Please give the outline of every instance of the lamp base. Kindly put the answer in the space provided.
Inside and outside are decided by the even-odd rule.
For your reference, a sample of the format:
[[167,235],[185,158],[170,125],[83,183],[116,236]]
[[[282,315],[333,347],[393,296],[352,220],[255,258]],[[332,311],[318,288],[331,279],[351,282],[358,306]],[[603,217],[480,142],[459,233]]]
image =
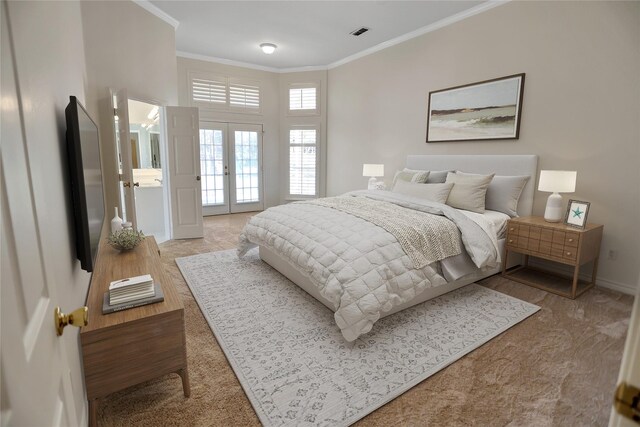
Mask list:
[[558,193],[552,193],[548,198],[545,211],[544,216],[545,221],[550,222],[561,222],[563,218],[564,213],[563,204],[563,200],[562,196]]
[[374,177],[370,177],[369,181],[368,182],[368,190],[373,190],[377,189],[378,180]]

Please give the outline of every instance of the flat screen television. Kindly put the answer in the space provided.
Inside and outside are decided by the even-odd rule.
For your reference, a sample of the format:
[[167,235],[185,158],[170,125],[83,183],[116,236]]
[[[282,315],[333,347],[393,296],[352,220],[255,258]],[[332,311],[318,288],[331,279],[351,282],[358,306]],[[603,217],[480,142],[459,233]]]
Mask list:
[[67,127],[66,137],[75,228],[75,237],[77,257],[80,261],[82,269],[92,273],[105,217],[105,208],[104,204],[98,128],[85,109],[75,96],[71,96],[70,101],[65,111]]

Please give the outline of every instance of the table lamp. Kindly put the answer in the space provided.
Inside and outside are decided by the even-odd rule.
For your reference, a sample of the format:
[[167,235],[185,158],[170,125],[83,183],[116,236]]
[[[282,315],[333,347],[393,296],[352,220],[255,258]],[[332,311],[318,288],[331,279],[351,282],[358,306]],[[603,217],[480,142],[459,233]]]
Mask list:
[[372,190],[376,189],[377,181],[376,177],[380,177],[384,176],[384,164],[363,164],[363,176],[370,177],[368,184],[368,190]]
[[570,193],[575,191],[577,172],[572,171],[541,170],[538,188],[538,191],[553,192],[548,198],[544,215],[544,219],[548,222],[560,222],[564,214],[564,210],[562,196],[558,193]]

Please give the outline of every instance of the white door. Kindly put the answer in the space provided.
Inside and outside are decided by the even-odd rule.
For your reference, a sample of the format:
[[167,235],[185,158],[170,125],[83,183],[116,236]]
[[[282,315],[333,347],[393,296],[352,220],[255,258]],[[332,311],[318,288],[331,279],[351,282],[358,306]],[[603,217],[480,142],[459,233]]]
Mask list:
[[230,123],[202,122],[200,126],[202,183],[203,215],[212,215],[263,210],[264,205],[263,200],[262,165],[262,125]]
[[[51,279],[51,254],[47,252],[40,232],[42,225],[56,226],[45,222],[47,213],[35,209],[38,200],[34,193],[41,172],[31,173],[40,166],[29,162],[48,131],[54,130],[47,138],[58,139],[56,119],[51,111],[53,106],[34,92],[33,82],[41,83],[37,73],[47,72],[21,66],[20,58],[26,55],[23,41],[28,38],[29,25],[47,18],[47,7],[40,11],[32,9],[32,4],[1,2],[0,6],[1,24],[1,77],[2,109],[1,128],[2,152],[0,164],[1,264],[1,359],[1,426],[54,426],[81,425],[77,410],[84,403],[74,401],[72,376],[78,378],[81,374],[80,367],[69,363],[71,353],[79,354],[77,331],[67,331],[63,337],[57,337],[53,320],[54,307],[60,303],[58,296],[71,291],[72,283],[57,283]],[[13,41],[9,36],[7,21],[24,25],[22,29],[13,29]],[[18,63],[16,69],[23,72],[18,81],[14,72],[14,57]],[[30,98],[39,101],[28,106]]]
[[171,215],[172,235],[173,239],[203,237],[203,224],[200,159],[199,124],[198,108],[193,107],[166,107],[165,121],[168,153],[168,172]]
[[[619,376],[618,384],[624,382],[640,390],[640,279],[639,281],[633,308],[629,324],[629,328]],[[614,408],[611,415],[609,427],[638,427],[638,421],[634,421],[619,414]],[[640,413],[636,412],[636,415],[640,421]],[[636,401],[637,407],[640,406],[640,402]],[[636,399],[640,399],[640,395],[636,395]]]
[[122,218],[132,223],[134,229],[137,229],[137,225],[135,207],[135,198],[133,174],[132,170],[133,166],[128,106],[128,99],[126,89],[121,89],[114,94],[116,111],[114,117],[114,127],[119,167],[119,189],[121,198],[124,202]]

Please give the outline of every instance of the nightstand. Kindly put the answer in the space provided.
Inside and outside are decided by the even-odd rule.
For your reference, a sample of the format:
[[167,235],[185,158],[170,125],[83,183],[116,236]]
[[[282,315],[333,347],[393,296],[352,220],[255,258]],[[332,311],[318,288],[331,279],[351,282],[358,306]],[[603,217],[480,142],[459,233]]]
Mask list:
[[[510,279],[569,298],[574,299],[595,285],[598,261],[603,230],[603,225],[589,224],[583,229],[574,228],[561,223],[547,223],[542,217],[531,216],[510,219],[508,222],[502,275]],[[541,258],[574,267],[572,277],[561,276],[550,271],[535,267],[529,266],[529,257]],[[524,254],[524,264],[506,271],[508,252]],[[580,267],[593,260],[591,281],[587,282],[579,279]]]

